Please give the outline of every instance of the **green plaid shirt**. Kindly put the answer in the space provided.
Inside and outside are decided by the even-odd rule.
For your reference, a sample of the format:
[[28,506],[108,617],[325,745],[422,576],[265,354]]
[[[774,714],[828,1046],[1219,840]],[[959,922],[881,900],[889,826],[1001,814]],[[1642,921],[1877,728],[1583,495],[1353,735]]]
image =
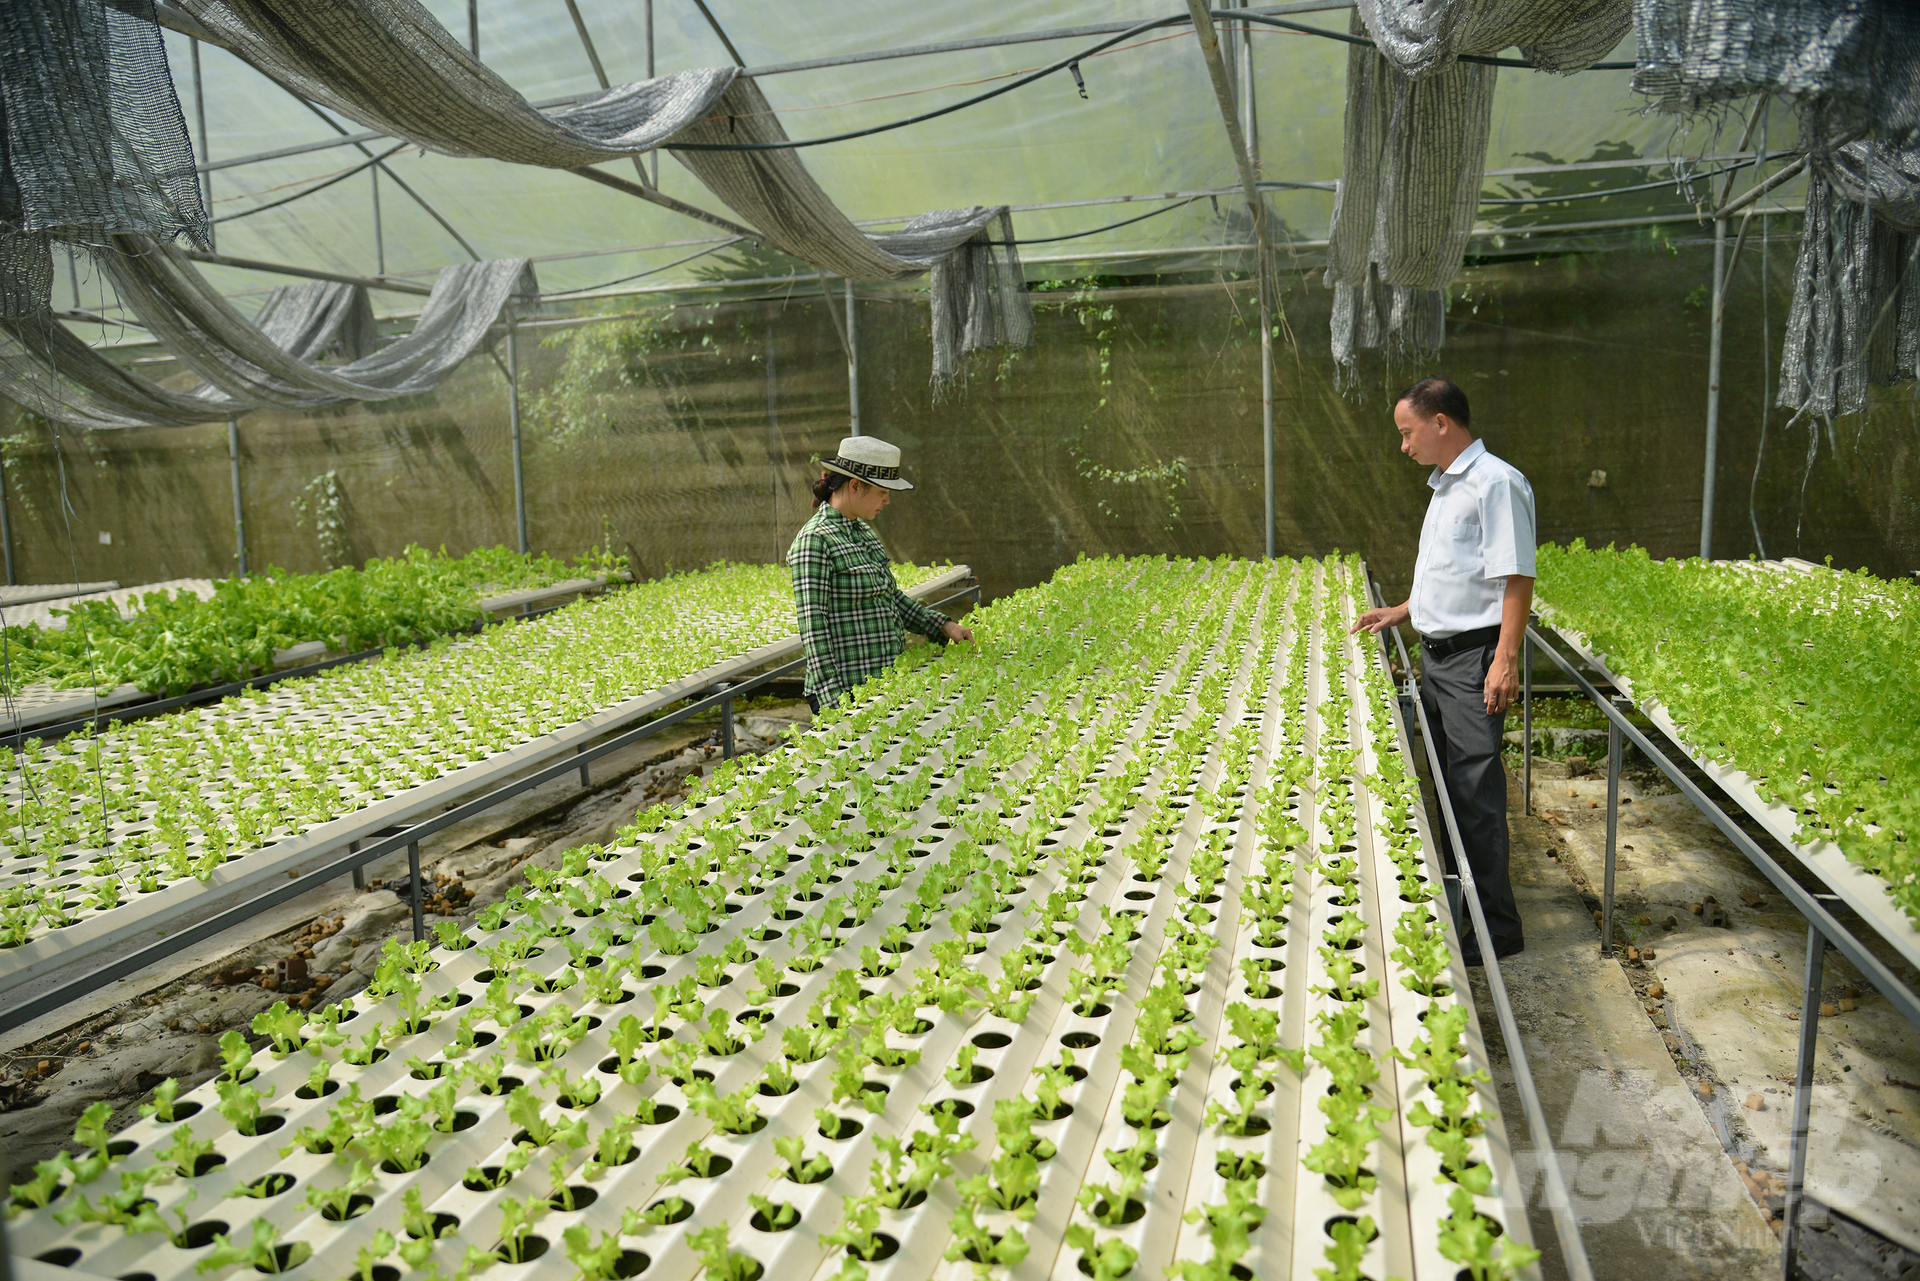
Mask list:
[[939,640],[946,617],[906,595],[895,581],[888,554],[877,535],[865,522],[845,516],[829,504],[822,504],[799,532],[786,555],[794,589],[799,627],[807,658],[805,691],[825,705],[890,666],[905,648],[904,628]]

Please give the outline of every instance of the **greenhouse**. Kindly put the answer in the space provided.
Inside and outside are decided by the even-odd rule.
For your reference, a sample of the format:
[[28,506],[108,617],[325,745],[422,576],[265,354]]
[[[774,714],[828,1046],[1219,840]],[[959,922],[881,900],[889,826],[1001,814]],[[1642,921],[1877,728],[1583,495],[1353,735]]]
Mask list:
[[19,1281],[676,1279],[1329,1281],[1920,1276],[1920,583],[1920,17],[1895,0],[1322,0],[939,10],[695,0],[29,0],[0,11],[0,1107],[8,1268]]

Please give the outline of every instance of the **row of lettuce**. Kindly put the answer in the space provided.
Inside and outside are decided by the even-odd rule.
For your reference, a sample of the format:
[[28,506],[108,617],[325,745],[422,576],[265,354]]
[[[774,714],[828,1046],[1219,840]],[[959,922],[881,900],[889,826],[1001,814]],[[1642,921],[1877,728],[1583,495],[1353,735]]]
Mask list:
[[1633,681],[1636,696],[1660,701],[1691,750],[1747,773],[1763,797],[1791,808],[1801,820],[1797,838],[1808,845],[1831,840],[1853,862],[1881,877],[1897,906],[1920,928],[1920,688],[1915,671],[1920,635],[1920,584],[1883,580],[1863,571],[1796,570],[1758,563],[1655,559],[1640,548],[1592,550],[1578,543],[1540,549],[1539,590],[1545,621],[1579,631],[1615,672]]
[[[0,755],[0,948],[12,947],[125,905],[186,877],[204,881],[234,859],[382,801],[795,632],[791,585],[782,567],[718,565],[701,572],[653,580],[534,619],[275,684],[213,705],[177,711],[44,743],[32,739]],[[900,580],[916,584],[939,571],[901,565]]]
[[63,625],[51,628],[32,621],[3,627],[7,661],[0,675],[0,693],[15,694],[28,685],[111,688],[128,682],[149,693],[170,693],[237,680],[273,669],[275,652],[318,641],[344,653],[407,644],[469,629],[482,620],[477,594],[546,586],[573,578],[606,575],[625,563],[595,549],[568,563],[547,555],[522,555],[503,547],[485,548],[457,557],[411,545],[400,555],[321,573],[291,574],[281,569],[216,581],[210,598],[185,590],[159,590],[138,595],[126,609],[107,599],[86,600],[53,610]]

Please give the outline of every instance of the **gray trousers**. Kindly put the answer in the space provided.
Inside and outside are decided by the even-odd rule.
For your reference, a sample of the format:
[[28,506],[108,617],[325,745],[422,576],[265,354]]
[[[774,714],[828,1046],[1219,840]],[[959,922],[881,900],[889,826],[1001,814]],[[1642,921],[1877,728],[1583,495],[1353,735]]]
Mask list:
[[[1485,712],[1484,685],[1496,646],[1490,642],[1438,658],[1424,653],[1420,694],[1432,731],[1463,843],[1495,949],[1504,951],[1523,943],[1522,925],[1509,881],[1509,835],[1507,819],[1507,781],[1500,755],[1506,715]],[[1444,822],[1437,836],[1450,861],[1456,855]],[[1460,922],[1462,936],[1471,933],[1469,917]]]

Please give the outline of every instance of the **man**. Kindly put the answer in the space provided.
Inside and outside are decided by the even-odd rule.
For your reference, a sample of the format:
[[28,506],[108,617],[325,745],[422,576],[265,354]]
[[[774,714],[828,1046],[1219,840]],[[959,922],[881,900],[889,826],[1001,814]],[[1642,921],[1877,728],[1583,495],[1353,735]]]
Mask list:
[[[1421,380],[1399,396],[1393,410],[1403,453],[1432,469],[1428,482],[1433,491],[1423,526],[1410,596],[1404,604],[1364,612],[1351,630],[1375,632],[1410,621],[1422,639],[1421,694],[1497,958],[1523,950],[1522,927],[1508,877],[1507,783],[1500,756],[1506,713],[1519,697],[1518,661],[1530,609],[1535,572],[1535,502],[1528,480],[1471,435],[1468,399],[1455,383],[1438,377]],[[1469,966],[1482,965],[1482,945],[1465,922],[1464,959]],[[1451,848],[1444,828],[1439,839]]]

